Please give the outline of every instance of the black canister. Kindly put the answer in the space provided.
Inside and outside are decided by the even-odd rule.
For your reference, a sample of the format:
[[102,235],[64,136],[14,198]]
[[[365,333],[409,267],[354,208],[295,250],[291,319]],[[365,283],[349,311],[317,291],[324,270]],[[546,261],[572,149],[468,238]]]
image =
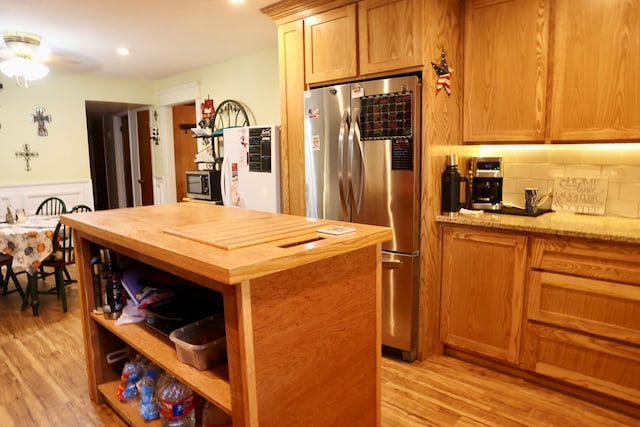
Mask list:
[[101,254],[103,279],[105,283],[105,304],[103,309],[105,318],[110,319],[117,319],[122,312],[123,303],[122,286],[120,278],[120,272],[116,262],[110,250],[106,249],[101,249],[100,254]]
[[[457,156],[452,154],[446,156],[446,167],[442,175],[441,202],[441,210],[443,215],[452,217],[457,215],[462,205],[460,201],[460,186],[462,182],[468,182],[467,178],[461,176],[458,169]],[[466,200],[466,191],[465,193],[465,202]]]
[[96,257],[91,258],[92,274],[93,287],[94,295],[94,301],[95,307],[93,310],[94,313],[99,314],[104,314],[104,303],[103,298],[105,293],[103,284],[102,279],[101,268],[102,262],[101,258],[96,256]]

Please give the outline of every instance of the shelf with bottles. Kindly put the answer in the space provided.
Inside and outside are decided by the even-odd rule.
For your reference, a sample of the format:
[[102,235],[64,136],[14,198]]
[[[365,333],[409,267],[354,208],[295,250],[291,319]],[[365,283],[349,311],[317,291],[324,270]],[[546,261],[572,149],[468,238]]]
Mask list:
[[[101,398],[131,425],[156,425],[144,421],[138,411],[120,401],[117,392],[123,365],[110,360],[112,354],[124,351],[129,355],[138,353],[164,370],[178,378],[195,392],[227,413],[231,415],[231,390],[228,365],[225,361],[201,370],[195,368],[179,360],[174,343],[166,336],[142,322],[118,325],[116,320],[108,318],[96,310],[88,314],[94,344],[93,363],[97,369],[95,379]],[[218,291],[187,281],[182,281],[174,287],[185,295],[197,295],[199,300],[203,294],[219,296],[222,304],[222,296]],[[94,280],[93,295],[94,306],[98,304],[98,300],[94,298],[97,293],[96,283]],[[152,277],[163,274],[162,270],[153,267]],[[149,267],[137,261],[134,265],[144,268]],[[92,245],[91,253],[99,253],[96,247]],[[197,306],[190,312],[197,312]]]

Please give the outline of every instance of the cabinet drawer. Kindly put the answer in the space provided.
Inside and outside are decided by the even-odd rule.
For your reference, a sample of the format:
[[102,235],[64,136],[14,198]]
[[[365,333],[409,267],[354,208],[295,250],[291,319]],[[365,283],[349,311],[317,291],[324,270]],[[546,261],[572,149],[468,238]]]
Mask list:
[[532,271],[530,274],[528,292],[528,319],[539,321],[624,341],[640,345],[640,287],[636,286],[548,272]]
[[631,402],[640,403],[640,349],[634,346],[630,346],[550,327],[533,324],[528,324],[526,341],[528,346],[526,361],[527,367],[538,373]]
[[610,280],[618,282],[640,285],[640,246],[621,243],[614,243],[598,242],[584,239],[536,238],[532,240],[531,253],[531,268],[599,279]]

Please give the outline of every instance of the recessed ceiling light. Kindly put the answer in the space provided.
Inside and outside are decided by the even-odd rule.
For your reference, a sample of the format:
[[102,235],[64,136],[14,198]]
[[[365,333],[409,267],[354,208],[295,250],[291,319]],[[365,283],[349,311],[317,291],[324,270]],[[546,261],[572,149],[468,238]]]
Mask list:
[[124,47],[119,47],[118,49],[117,47],[116,53],[121,56],[125,56],[129,55],[129,51],[128,48]]
[[230,3],[235,4],[241,4],[245,2],[245,0],[229,0]]

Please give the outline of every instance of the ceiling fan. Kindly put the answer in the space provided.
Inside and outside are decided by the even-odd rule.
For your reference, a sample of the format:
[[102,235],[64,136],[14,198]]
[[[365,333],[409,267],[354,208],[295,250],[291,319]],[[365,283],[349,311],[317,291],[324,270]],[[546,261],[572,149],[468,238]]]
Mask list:
[[0,71],[9,77],[15,77],[19,85],[21,81],[27,86],[27,82],[45,77],[49,73],[49,69],[43,62],[48,58],[48,49],[41,45],[41,39],[38,35],[22,32],[7,32],[2,34],[2,38],[6,47],[0,50]]

